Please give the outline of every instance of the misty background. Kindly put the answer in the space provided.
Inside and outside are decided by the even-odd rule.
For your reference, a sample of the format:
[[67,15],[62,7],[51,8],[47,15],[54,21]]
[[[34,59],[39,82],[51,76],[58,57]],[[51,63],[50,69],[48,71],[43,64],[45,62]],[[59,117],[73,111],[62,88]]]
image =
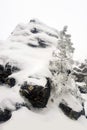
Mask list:
[[46,24],[59,30],[61,30],[62,29],[64,25],[68,25],[68,34],[69,32],[72,36],[72,41],[74,44],[75,49],[74,58],[78,60],[84,60],[84,58],[87,58],[87,50],[86,52],[87,46],[87,36],[86,38],[87,30],[87,1],[85,0],[0,0],[0,40],[6,40],[6,38],[8,38],[10,34],[14,29],[17,24],[22,23],[28,23],[30,19],[34,18],[38,18],[38,19]]

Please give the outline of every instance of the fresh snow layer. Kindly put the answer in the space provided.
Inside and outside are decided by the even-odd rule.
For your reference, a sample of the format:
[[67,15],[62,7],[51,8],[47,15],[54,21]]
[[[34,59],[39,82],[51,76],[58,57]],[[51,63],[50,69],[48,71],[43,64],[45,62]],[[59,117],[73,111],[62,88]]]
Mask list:
[[[8,62],[13,65],[15,65],[21,69],[21,71],[12,74],[11,77],[14,77],[16,80],[16,86],[12,88],[11,89],[4,85],[5,86],[0,86],[0,105],[2,109],[7,106],[14,110],[14,103],[18,101],[19,102],[23,102],[23,98],[21,98],[18,92],[20,88],[18,84],[23,84],[24,81],[33,82],[33,84],[37,83],[36,84],[45,86],[45,82],[44,76],[49,76],[50,78],[51,74],[48,69],[49,61],[51,58],[53,50],[55,50],[57,43],[59,34],[57,30],[51,28],[40,22],[36,21],[35,23],[33,22],[26,24],[19,24],[12,33],[10,37],[5,41],[1,41],[0,44],[0,64],[4,64],[4,65]],[[49,99],[49,101],[47,107],[41,110],[35,109],[31,111],[24,107],[17,111],[14,111],[12,117],[9,121],[2,124],[0,124],[0,130],[13,130],[17,129],[22,130],[30,130],[28,129],[35,130],[35,129],[42,130],[47,130],[45,129],[52,130],[59,130],[57,129],[64,130],[77,130],[75,129],[82,130],[86,130],[87,128],[87,121],[84,117],[80,117],[78,121],[75,121],[70,119],[64,115],[62,111],[58,108],[58,104],[57,101],[52,103]],[[35,45],[38,45],[37,40],[38,37],[44,40],[48,46],[49,47],[43,48],[35,48],[28,46],[28,43],[31,43]],[[68,100],[68,103],[77,110],[79,110],[77,102],[74,107],[72,102],[71,101],[73,97],[69,98],[69,95],[65,95],[67,96],[64,96],[65,100]],[[33,28],[38,28],[39,33],[33,34],[30,30]],[[29,80],[29,76],[33,76],[32,75],[36,77],[43,77],[39,80],[35,80],[31,78]],[[86,96],[85,99],[87,99]]]
[[1,124],[0,129],[1,130],[12,130],[19,129],[23,130],[27,129],[26,130],[30,129],[35,130],[35,129],[42,130],[46,129],[55,130],[61,129],[62,130],[66,130],[64,129],[70,130],[74,130],[72,129],[77,130],[75,129],[81,130],[85,130],[87,129],[87,125],[86,120],[82,117],[77,121],[71,120],[67,117],[59,110],[57,109],[59,108],[54,107],[50,109],[48,110],[50,111],[46,110],[45,110],[39,113],[35,113],[26,109],[27,108],[21,108],[23,109],[19,110],[18,111],[13,113],[13,115],[12,119],[7,122],[3,124]]

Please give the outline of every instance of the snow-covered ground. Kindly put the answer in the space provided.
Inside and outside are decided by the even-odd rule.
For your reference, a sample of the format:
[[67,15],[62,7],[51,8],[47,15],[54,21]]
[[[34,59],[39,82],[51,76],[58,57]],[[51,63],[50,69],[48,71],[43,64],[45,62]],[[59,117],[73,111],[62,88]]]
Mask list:
[[[51,75],[50,71],[48,70],[49,60],[51,59],[53,50],[55,50],[55,49],[57,45],[59,33],[58,31],[43,24],[37,21],[36,22],[32,21],[26,25],[22,24],[18,25],[9,38],[5,41],[1,41],[0,44],[0,64],[4,65],[9,62],[12,65],[14,65],[18,67],[21,71],[12,74],[11,77],[14,77],[16,80],[16,84],[13,88],[9,88],[7,87],[9,86],[5,85],[4,86],[0,85],[0,105],[2,108],[7,106],[13,109],[14,111],[14,103],[17,102],[23,102],[23,98],[19,95],[20,84],[23,84],[24,81],[30,82],[29,77],[33,75],[42,77],[42,81],[41,79],[40,82],[36,80],[34,82],[41,85],[45,84],[43,81],[43,77],[47,76],[50,77]],[[59,130],[57,129],[63,130],[67,129],[68,130],[77,130],[75,129],[82,130],[86,130],[87,128],[87,119],[83,116],[82,116],[76,121],[70,119],[59,109],[57,100],[53,102],[52,103],[50,98],[46,108],[40,109],[28,110],[25,106],[20,109],[12,113],[12,118],[8,121],[2,124],[0,124],[0,130],[13,130],[17,129],[24,130],[29,130],[27,129],[36,130],[34,129],[42,130],[46,129],[51,130]],[[72,98],[70,99],[69,97],[69,102],[72,106]],[[37,43],[37,41],[42,42],[42,45]],[[67,101],[68,100],[68,96],[66,95],[65,97]],[[87,96],[82,96],[87,100]],[[42,39],[42,41],[38,40]],[[31,30],[34,29],[33,31]]]
[[51,108],[46,108],[48,109],[43,110],[40,112],[34,112],[30,111],[25,108],[23,108],[15,112],[14,112],[12,117],[9,121],[5,123],[0,125],[0,130],[9,130],[13,129],[11,130],[19,129],[23,130],[25,129],[29,130],[27,129],[32,129],[32,130],[36,129],[41,130],[39,129],[45,130],[43,129],[58,130],[56,129],[66,130],[64,129],[70,130],[77,129],[82,130],[86,130],[87,126],[87,120],[83,117],[82,117],[77,121],[72,120],[65,116],[61,111],[61,110],[57,109],[59,108],[53,104],[52,104]]
[[23,130],[26,129],[26,130],[30,129],[35,130],[35,129],[42,130],[46,129],[55,130],[59,129],[64,130],[66,129],[69,130],[77,129],[82,130],[86,130],[87,128],[87,120],[83,117],[82,117],[77,121],[75,121],[71,120],[62,113],[58,108],[59,107],[55,107],[51,106],[51,109],[46,110],[46,109],[39,113],[35,113],[26,109],[27,108],[22,108],[22,109],[18,111],[13,113],[13,115],[12,119],[7,122],[3,124],[1,124],[0,129],[1,130],[9,130],[13,129],[12,130],[19,129]]

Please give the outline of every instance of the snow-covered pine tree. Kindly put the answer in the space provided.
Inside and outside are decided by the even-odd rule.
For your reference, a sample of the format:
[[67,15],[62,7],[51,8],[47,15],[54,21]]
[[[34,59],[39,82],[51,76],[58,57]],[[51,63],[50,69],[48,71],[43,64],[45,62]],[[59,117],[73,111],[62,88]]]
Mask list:
[[55,94],[53,95],[56,97],[60,96],[64,94],[70,93],[70,94],[75,96],[75,97],[80,99],[80,101],[82,100],[79,92],[72,75],[72,66],[73,62],[72,55],[73,57],[74,48],[71,46],[73,45],[70,38],[71,38],[71,35],[70,35],[66,33],[67,31],[67,26],[65,26],[62,31],[59,32],[59,36],[58,43],[56,50],[53,51],[52,58],[50,61],[49,66],[49,70],[51,71],[52,75],[52,82],[53,90]]

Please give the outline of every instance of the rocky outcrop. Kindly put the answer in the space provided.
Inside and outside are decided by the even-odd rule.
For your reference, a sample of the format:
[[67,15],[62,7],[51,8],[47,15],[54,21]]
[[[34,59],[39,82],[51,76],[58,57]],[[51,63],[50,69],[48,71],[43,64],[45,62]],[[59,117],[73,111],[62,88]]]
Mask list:
[[9,86],[9,87],[13,87],[16,83],[16,82],[15,78],[11,77],[8,76],[11,76],[12,73],[19,71],[19,68],[18,68],[14,66],[11,66],[8,62],[5,66],[1,65],[0,66],[0,84],[3,84],[1,85],[5,84]]
[[27,98],[28,100],[32,105],[34,107],[38,108],[42,108],[46,107],[48,100],[50,96],[51,87],[50,80],[51,79],[47,78],[47,82],[45,86],[33,85],[29,84],[26,82],[21,86],[20,93],[23,97]]
[[80,111],[76,112],[78,111],[75,111],[67,105],[62,103],[60,103],[59,106],[64,113],[66,115],[70,118],[76,120],[82,115],[85,115],[84,109]]
[[[29,110],[33,108],[43,108],[48,107],[48,102],[50,98],[53,103],[53,105],[56,105],[55,102],[59,103],[59,108],[69,117],[76,120],[82,115],[84,115],[84,113],[82,105],[81,98],[78,92],[85,93],[86,91],[86,87],[83,91],[83,87],[78,86],[79,90],[77,88],[76,82],[83,82],[85,79],[87,68],[83,69],[83,65],[79,68],[74,68],[74,70],[73,75],[76,76],[75,81],[72,77],[72,54],[74,50],[72,46],[71,39],[69,34],[66,34],[67,28],[68,27],[64,27],[63,31],[57,31],[57,30],[47,26],[39,21],[34,19],[29,22],[29,23],[25,24],[21,24],[17,25],[15,29],[11,34],[7,41],[0,44],[0,87],[1,91],[5,90],[6,88],[7,95],[2,97],[4,98],[0,100],[0,122],[3,122],[8,120],[11,118],[12,112],[17,110],[21,108],[22,107],[27,107]],[[57,102],[59,97],[61,102]],[[65,99],[65,104],[61,101]],[[50,62],[52,58],[53,56],[53,62]],[[12,92],[11,96],[9,96],[11,92]],[[50,63],[50,68],[49,65],[49,61]],[[58,53],[55,52],[57,51]],[[6,98],[7,100],[4,99]]]

